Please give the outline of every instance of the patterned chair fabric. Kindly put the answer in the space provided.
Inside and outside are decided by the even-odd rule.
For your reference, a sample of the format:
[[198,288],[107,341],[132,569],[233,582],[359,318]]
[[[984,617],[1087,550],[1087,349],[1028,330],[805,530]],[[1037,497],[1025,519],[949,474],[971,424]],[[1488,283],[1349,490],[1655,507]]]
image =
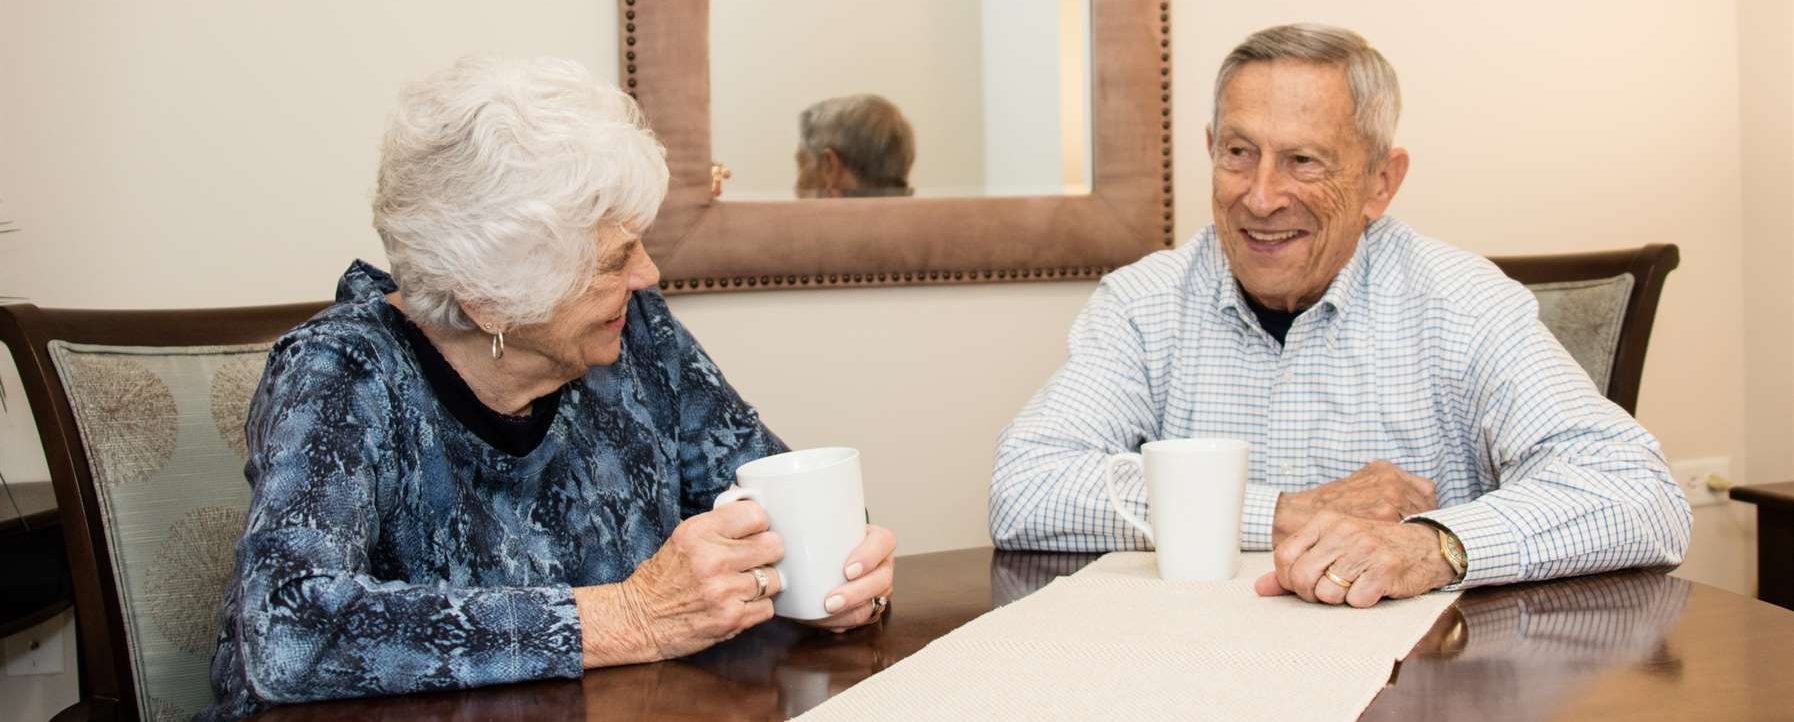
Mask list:
[[1538,300],[1540,319],[1585,371],[1602,394],[1608,393],[1614,360],[1634,281],[1632,274],[1622,274],[1608,278],[1527,285]]
[[243,476],[246,451],[244,428],[248,407],[265,365],[270,344],[165,348],[98,346],[52,341],[48,345],[73,410],[93,476],[125,622],[128,655],[137,681],[136,695],[145,720],[187,719],[210,704],[209,665],[216,641],[216,614],[232,565],[235,544],[242,531],[250,493]]

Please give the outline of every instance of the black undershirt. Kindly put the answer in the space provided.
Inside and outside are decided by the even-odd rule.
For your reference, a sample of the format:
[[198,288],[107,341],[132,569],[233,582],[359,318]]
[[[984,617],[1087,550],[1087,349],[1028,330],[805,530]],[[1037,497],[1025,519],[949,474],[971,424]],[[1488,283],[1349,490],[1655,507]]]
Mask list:
[[411,347],[425,378],[431,386],[437,398],[454,418],[480,439],[495,448],[513,456],[525,456],[535,449],[543,440],[552,424],[564,386],[533,401],[528,416],[515,416],[495,411],[480,401],[466,382],[417,326],[401,314],[404,335]]
[[1261,327],[1275,339],[1280,345],[1284,344],[1287,333],[1296,318],[1306,309],[1294,311],[1286,311],[1274,309],[1261,305],[1248,294],[1242,293],[1248,305],[1258,320]]

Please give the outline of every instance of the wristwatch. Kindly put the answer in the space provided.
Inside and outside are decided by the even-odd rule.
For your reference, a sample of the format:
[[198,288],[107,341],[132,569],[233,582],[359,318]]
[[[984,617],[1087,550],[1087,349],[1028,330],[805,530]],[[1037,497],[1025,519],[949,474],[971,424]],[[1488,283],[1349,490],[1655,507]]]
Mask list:
[[1453,583],[1463,580],[1467,572],[1468,564],[1467,554],[1459,538],[1442,525],[1429,519],[1420,518],[1408,520],[1412,523],[1424,524],[1434,529],[1438,535],[1440,552],[1453,570],[1455,575]]
[[1434,526],[1440,541],[1440,551],[1455,572],[1454,583],[1463,580],[1467,572],[1467,554],[1459,538],[1453,533],[1440,526]]

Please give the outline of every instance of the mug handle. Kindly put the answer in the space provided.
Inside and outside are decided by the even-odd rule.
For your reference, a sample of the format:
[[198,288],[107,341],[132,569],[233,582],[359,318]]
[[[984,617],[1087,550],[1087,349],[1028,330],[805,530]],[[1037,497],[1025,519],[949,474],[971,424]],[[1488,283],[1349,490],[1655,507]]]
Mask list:
[[1149,524],[1126,509],[1119,499],[1115,485],[1115,469],[1123,463],[1133,463],[1144,471],[1143,456],[1138,453],[1118,453],[1108,457],[1104,463],[1105,488],[1112,509],[1126,521],[1145,535],[1149,542],[1156,544],[1152,528]]
[[713,510],[721,508],[725,504],[745,499],[759,501],[761,495],[758,490],[748,489],[738,486],[731,486],[718,495],[713,504]]

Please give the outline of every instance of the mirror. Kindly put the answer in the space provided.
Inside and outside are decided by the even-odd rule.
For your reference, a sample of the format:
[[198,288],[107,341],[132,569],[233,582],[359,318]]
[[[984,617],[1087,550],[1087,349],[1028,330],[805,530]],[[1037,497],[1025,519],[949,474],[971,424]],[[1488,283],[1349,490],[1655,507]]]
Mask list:
[[730,201],[831,197],[948,197],[1082,195],[1090,190],[1090,0],[907,0],[732,0],[710,4],[709,25],[730,30],[711,34],[710,62],[713,156],[731,171],[720,198]]
[[[665,146],[672,177],[668,198],[643,240],[662,270],[662,289],[670,294],[706,291],[1092,278],[1172,244],[1169,2],[1146,0],[918,0],[916,9],[905,3],[731,0],[714,9],[708,0],[619,0],[623,85],[638,101]],[[888,93],[912,114],[918,143],[910,193],[793,201],[798,170],[798,114],[818,100],[868,92]],[[839,44],[805,56],[805,42],[832,32],[863,53],[833,60]],[[978,76],[978,90],[937,88],[924,70]],[[947,173],[950,164],[929,154],[977,156],[977,172]],[[892,65],[921,81],[908,86],[869,84],[866,78],[893,77],[888,67]],[[1044,89],[1041,103],[1008,105],[1024,85]],[[983,91],[985,71],[1006,73],[1008,87]],[[889,25],[905,25],[912,33],[875,46]],[[993,151],[1049,161],[1032,167],[998,157]],[[953,150],[947,137],[976,138],[976,150]],[[957,97],[958,117],[926,109]],[[1001,113],[986,113],[988,103],[1006,104]],[[948,46],[946,35],[966,38]]]

